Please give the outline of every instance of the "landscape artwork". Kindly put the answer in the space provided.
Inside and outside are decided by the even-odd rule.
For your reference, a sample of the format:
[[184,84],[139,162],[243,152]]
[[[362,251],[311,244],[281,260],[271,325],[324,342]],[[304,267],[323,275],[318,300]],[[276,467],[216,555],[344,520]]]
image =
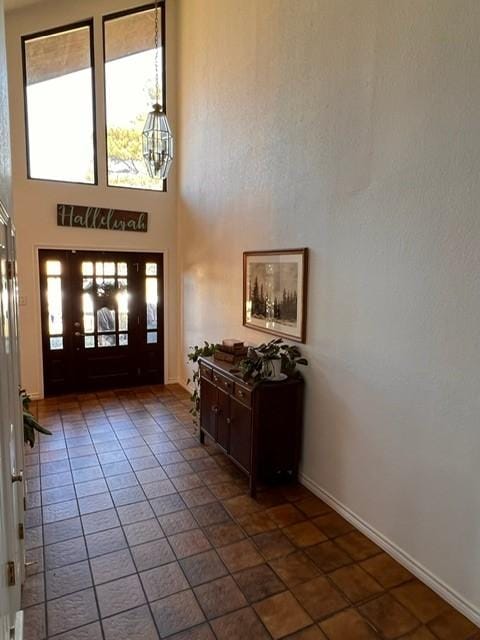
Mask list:
[[306,289],[308,249],[295,249],[293,250],[249,252],[244,253],[243,325],[249,327],[300,342],[305,342],[306,318]]

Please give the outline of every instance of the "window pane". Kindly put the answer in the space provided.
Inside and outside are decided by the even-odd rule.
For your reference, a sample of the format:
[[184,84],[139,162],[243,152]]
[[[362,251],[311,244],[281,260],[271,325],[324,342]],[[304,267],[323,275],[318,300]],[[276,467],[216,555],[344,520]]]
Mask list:
[[146,278],[146,296],[147,310],[146,308],[147,316],[147,329],[157,329],[157,306],[158,302],[157,285],[157,278]]
[[127,288],[127,278],[118,278],[117,283],[118,290],[117,297],[117,302],[119,317],[119,331],[128,331],[128,312],[129,296]]
[[119,262],[118,264],[117,262],[117,272],[119,276],[126,276],[127,274],[127,263],[123,262]]
[[82,262],[82,274],[85,276],[93,276],[94,272],[93,263],[91,262]]
[[84,333],[94,333],[94,311],[93,296],[88,293],[83,293],[83,323]]
[[[164,189],[164,181],[149,178],[142,155],[142,132],[146,117],[155,101],[154,57],[154,23],[155,11],[150,9],[123,16],[104,20],[106,113],[108,158],[108,185],[114,186],[160,190]],[[163,35],[161,14],[162,8],[158,7],[160,33],[159,38],[159,103],[163,105],[162,74],[163,57],[162,52]]]
[[127,331],[128,329],[128,314],[126,313],[121,313],[120,311],[119,316],[119,331]]
[[128,335],[126,334],[119,334],[119,345],[122,346],[127,346],[128,344]]
[[29,177],[34,178],[72,182],[95,183],[95,173],[93,106],[91,51],[90,44],[90,26],[86,25],[72,29],[67,29],[58,33],[24,39],[25,57],[26,101],[28,136]]
[[119,331],[128,331],[128,294],[119,294],[118,306],[119,308]]
[[51,338],[50,339],[50,349],[53,350],[62,350],[63,348],[63,337],[53,337]]
[[115,332],[115,311],[106,307],[103,307],[97,311],[97,332]]
[[63,332],[62,301],[61,279],[60,277],[47,277],[47,294],[49,323],[49,335],[62,334]]
[[146,263],[146,275],[149,276],[156,276],[157,274],[157,264],[155,263]]
[[156,344],[157,342],[157,333],[156,331],[154,332],[147,332],[147,343],[150,344]]
[[116,292],[115,283],[115,278],[96,278],[97,292],[97,297],[105,297],[110,299],[114,296]]
[[101,347],[111,347],[116,346],[116,336],[114,335],[99,335],[98,338],[98,346]]
[[115,275],[115,263],[111,262],[105,262],[104,265],[104,275],[110,276]]
[[84,340],[85,348],[94,348],[95,346],[95,340],[94,336],[85,336]]
[[48,260],[46,264],[46,271],[47,275],[53,276],[57,275],[57,276],[61,275],[61,262],[57,260]]
[[93,296],[89,293],[83,293],[83,329],[84,333],[93,333],[95,330],[95,323],[93,309]]

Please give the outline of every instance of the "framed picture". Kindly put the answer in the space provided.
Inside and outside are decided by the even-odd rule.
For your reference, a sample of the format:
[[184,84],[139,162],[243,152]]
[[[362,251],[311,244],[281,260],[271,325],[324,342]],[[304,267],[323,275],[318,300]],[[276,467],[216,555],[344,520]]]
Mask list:
[[293,341],[305,342],[306,335],[307,288],[308,266],[308,248],[284,250],[243,252],[243,325],[258,330],[286,338]]

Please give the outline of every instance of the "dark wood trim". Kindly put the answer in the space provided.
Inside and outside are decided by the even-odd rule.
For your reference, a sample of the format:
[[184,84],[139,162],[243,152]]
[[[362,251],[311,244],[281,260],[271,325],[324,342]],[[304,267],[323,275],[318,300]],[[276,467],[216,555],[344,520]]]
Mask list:
[[[97,136],[96,86],[95,61],[94,34],[94,19],[90,18],[85,20],[34,33],[21,36],[22,68],[23,85],[24,107],[25,141],[27,172],[27,178],[31,180],[36,180],[44,182],[75,184],[89,186],[98,186],[98,159]],[[93,141],[94,161],[94,183],[44,178],[35,178],[31,176],[29,136],[28,117],[27,82],[26,57],[26,50],[25,45],[27,41],[50,36],[84,27],[88,27],[89,31],[90,51],[90,59],[92,94]]]
[[[120,250],[116,251],[107,250],[47,249],[38,248],[40,281],[41,321],[44,386],[46,396],[111,388],[112,384],[107,379],[103,381],[99,379],[94,383],[85,377],[81,367],[87,364],[85,358],[89,356],[90,351],[77,354],[78,338],[74,337],[74,321],[82,322],[80,297],[82,288],[82,275],[79,267],[82,260],[124,261],[128,262],[128,276],[130,293],[128,334],[129,338],[128,347],[121,347],[123,354],[134,357],[127,386],[139,386],[165,383],[165,313],[164,252],[141,252]],[[64,324],[64,349],[53,353],[49,348],[48,321],[48,308],[46,294],[46,277],[45,264],[48,259],[60,259],[63,265],[62,276],[62,308]],[[145,283],[145,272],[143,266],[147,262],[155,262],[157,266],[158,297],[157,310],[157,343],[146,344]],[[64,377],[52,383],[50,379],[53,364],[57,364],[61,361]],[[113,355],[114,351],[102,350],[101,354]],[[115,382],[113,386],[126,386],[121,382]],[[119,335],[118,324],[114,334]],[[91,355],[96,356],[92,350]],[[137,372],[137,367],[142,369]]]
[[[155,7],[155,2],[150,2],[145,4],[114,12],[102,15],[102,21],[105,22],[109,20],[115,19],[154,9]],[[158,0],[158,7],[161,8],[165,5],[165,0]]]
[[[155,9],[155,4],[152,3],[147,4],[116,12],[103,15],[102,18],[102,24],[103,62],[104,66],[106,61],[105,42],[105,23],[109,21],[147,11]],[[166,0],[158,0],[158,8],[161,9],[160,34],[160,41],[162,49],[162,62],[163,68],[162,70],[163,106],[165,113],[167,112],[166,97],[166,88],[165,65],[166,58],[165,53],[166,36],[165,25]]]
[[[247,328],[284,338],[288,340],[302,343],[306,343],[306,329],[308,302],[308,266],[309,252],[308,248],[299,248],[297,249],[273,250],[247,251],[243,253],[243,294],[242,298],[243,302],[242,314],[243,324]],[[303,259],[302,284],[303,288],[302,295],[302,316],[301,337],[295,336],[290,334],[256,326],[248,323],[246,317],[247,281],[246,283],[247,267],[247,261],[249,257],[256,256],[268,256],[270,255],[301,255]]]
[[90,56],[92,75],[91,73],[92,95],[92,105],[93,127],[94,162],[94,184],[98,186],[98,156],[97,133],[97,119],[96,96],[96,79],[95,56],[94,33],[94,18],[89,19],[91,23],[90,32]]
[[[119,189],[131,189],[137,191],[142,191],[163,193],[167,193],[168,189],[168,181],[166,178],[163,184],[164,188],[160,190],[149,189],[140,187],[132,187],[120,185],[110,185],[108,173],[108,144],[107,121],[106,84],[105,68],[106,64],[105,37],[105,22],[142,12],[155,9],[155,2],[112,13],[106,14],[102,16],[103,65],[104,71],[103,75],[104,89],[104,110],[105,120],[104,124],[105,146],[105,158],[106,184],[108,188]],[[161,10],[160,31],[160,42],[162,54],[162,104],[165,114],[167,113],[167,93],[166,70],[166,0],[158,0],[157,7]]]
[[[166,348],[165,339],[165,294],[166,286],[164,277],[165,273],[165,254],[161,253],[162,258],[158,263],[158,271],[157,275],[159,288],[157,292],[158,293],[157,312],[157,335],[158,343],[163,346],[161,367],[163,376],[164,376],[165,362],[165,352]],[[163,378],[162,376],[163,382],[165,382]]]
[[23,94],[24,104],[24,125],[25,137],[24,144],[25,142],[26,162],[27,178],[31,179],[30,178],[30,164],[29,141],[28,119],[27,96],[27,89],[26,91],[27,83],[26,60],[26,55],[25,44],[27,37],[22,35],[21,40],[22,69]]
[[36,39],[42,37],[46,37],[58,34],[67,31],[78,29],[86,26],[93,25],[93,17],[71,23],[59,25],[56,27],[22,35],[21,38],[22,42],[28,40]]

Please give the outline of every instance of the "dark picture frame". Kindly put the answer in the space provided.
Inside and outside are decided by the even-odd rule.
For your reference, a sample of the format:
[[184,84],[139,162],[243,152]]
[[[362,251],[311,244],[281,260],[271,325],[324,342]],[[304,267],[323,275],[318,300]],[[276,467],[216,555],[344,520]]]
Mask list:
[[243,326],[301,343],[306,341],[308,267],[308,248],[280,250],[250,251],[243,253]]

